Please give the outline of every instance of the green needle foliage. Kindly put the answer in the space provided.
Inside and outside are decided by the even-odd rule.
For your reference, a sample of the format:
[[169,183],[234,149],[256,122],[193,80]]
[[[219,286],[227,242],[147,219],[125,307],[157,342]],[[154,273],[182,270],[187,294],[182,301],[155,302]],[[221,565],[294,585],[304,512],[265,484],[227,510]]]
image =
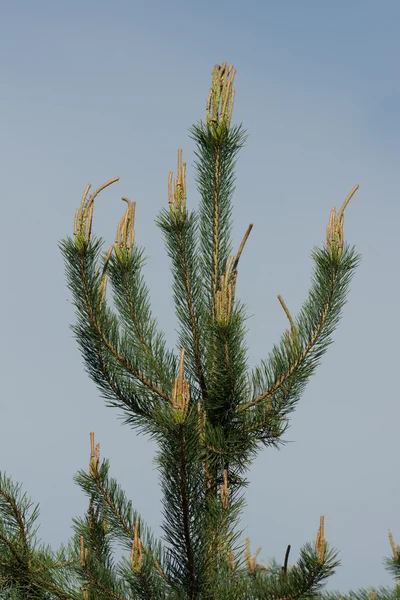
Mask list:
[[[289,545],[282,566],[273,560],[267,567],[256,562],[259,551],[252,555],[248,538],[244,543],[239,525],[249,465],[262,447],[282,445],[289,418],[329,344],[342,312],[359,256],[343,240],[344,210],[358,186],[352,190],[338,213],[332,208],[324,246],[313,250],[314,270],[309,295],[297,317],[293,319],[281,296],[277,296],[288,318],[289,327],[267,357],[251,370],[246,355],[246,309],[235,294],[240,258],[253,225],[248,228],[235,255],[232,250],[231,233],[232,204],[235,182],[235,162],[246,137],[242,126],[231,125],[235,69],[225,63],[214,68],[205,119],[190,130],[196,145],[196,180],[201,199],[198,211],[187,208],[186,167],[179,149],[177,177],[170,173],[168,187],[168,205],[157,218],[171,263],[178,332],[178,353],[169,350],[150,307],[149,292],[143,274],[145,256],[134,240],[135,204],[124,198],[128,207],[118,226],[115,244],[104,254],[102,240],[92,236],[93,207],[97,195],[118,178],[109,181],[91,194],[88,184],[75,216],[74,235],[61,242],[69,288],[76,308],[76,322],[73,328],[88,372],[108,404],[124,412],[127,424],[151,436],[158,444],[157,462],[162,492],[163,540],[158,542],[111,475],[108,460],[101,461],[92,433],[89,471],[81,471],[74,477],[88,498],[89,506],[85,517],[74,521],[74,537],[56,553],[45,547],[37,547],[34,524],[38,516],[37,506],[31,514],[28,500],[5,474],[0,477],[0,597],[9,599],[222,600],[292,600],[318,596],[340,562],[325,541],[323,516],[315,543],[303,546],[296,564],[289,565]],[[400,577],[400,551],[391,538],[394,558],[387,565],[396,577]],[[128,554],[117,565],[113,560],[113,546],[116,541]],[[397,598],[396,591],[375,591],[376,598]],[[107,283],[112,291],[112,302],[107,302]]]

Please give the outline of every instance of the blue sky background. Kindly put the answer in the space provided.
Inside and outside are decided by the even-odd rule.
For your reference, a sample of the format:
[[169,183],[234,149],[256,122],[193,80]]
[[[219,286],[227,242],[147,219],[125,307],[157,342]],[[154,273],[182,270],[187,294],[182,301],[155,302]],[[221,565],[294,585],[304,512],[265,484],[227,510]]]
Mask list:
[[114,175],[121,179],[96,201],[94,231],[111,244],[124,209],[122,194],[137,201],[136,239],[149,256],[146,272],[155,311],[171,345],[176,342],[169,265],[154,218],[167,202],[167,173],[176,167],[176,151],[181,146],[188,165],[188,206],[199,202],[193,181],[193,144],[186,133],[189,126],[203,117],[212,68],[225,60],[237,68],[234,122],[243,122],[250,136],[238,162],[234,214],[234,244],[236,248],[249,222],[255,225],[241,262],[238,291],[249,310],[249,361],[252,366],[266,355],[287,325],[276,295],[281,293],[293,314],[300,309],[310,283],[312,246],[322,244],[331,206],[339,206],[355,183],[361,186],[346,211],[345,236],[363,255],[335,341],[302,398],[285,439],[293,441],[280,451],[265,450],[253,464],[244,523],[254,549],[262,545],[261,560],[283,559],[288,542],[295,558],[302,543],[315,540],[320,514],[326,515],[326,539],[340,551],[342,565],[327,587],[345,592],[352,588],[392,584],[381,562],[390,552],[387,530],[400,542],[398,425],[400,416],[398,396],[399,340],[398,304],[400,111],[399,54],[400,3],[396,0],[274,1],[165,2],[4,0],[0,9],[1,142],[0,146],[2,271],[1,312],[2,316],[0,428],[0,469],[13,477],[41,508],[41,539],[55,548],[70,537],[72,517],[85,513],[87,500],[71,478],[78,469],[88,467],[90,431],[94,430],[103,456],[110,458],[112,472],[156,534],[160,534],[160,494],[153,459],[155,446],[122,425],[118,411],[107,407],[86,373],[68,325],[75,320],[57,242],[72,231],[74,213],[88,180],[96,187]]

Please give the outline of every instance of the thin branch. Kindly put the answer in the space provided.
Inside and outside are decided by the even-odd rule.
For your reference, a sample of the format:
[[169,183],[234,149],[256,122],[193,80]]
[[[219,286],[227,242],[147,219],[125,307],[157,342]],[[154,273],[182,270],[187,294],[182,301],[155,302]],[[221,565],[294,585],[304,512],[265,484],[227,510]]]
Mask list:
[[251,231],[253,227],[253,224],[249,224],[248,228],[243,238],[238,250],[235,260],[233,264],[232,269],[233,272],[237,270],[238,264],[243,250]]
[[245,245],[252,229],[253,228],[253,224],[249,224],[248,228],[245,234],[239,247],[238,252],[235,259],[233,263],[232,270],[231,272],[233,276],[233,286],[232,292],[233,296],[235,296],[237,276],[237,273],[239,261]]
[[342,205],[338,213],[338,220],[340,221],[346,207],[355,193],[359,188],[359,186],[357,183],[349,193]]
[[282,297],[278,293],[277,297],[288,319],[291,327],[292,332],[294,329],[294,322],[292,317]]
[[287,549],[285,555],[284,564],[282,568],[282,574],[285,575],[286,575],[287,571],[289,556],[291,548],[291,547],[290,543],[287,547]]

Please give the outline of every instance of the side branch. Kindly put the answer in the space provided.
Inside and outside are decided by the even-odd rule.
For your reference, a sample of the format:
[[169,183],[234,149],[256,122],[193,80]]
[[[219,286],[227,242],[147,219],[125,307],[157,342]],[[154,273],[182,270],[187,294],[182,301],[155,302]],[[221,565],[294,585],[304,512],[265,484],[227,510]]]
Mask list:
[[237,412],[240,413],[249,408],[258,404],[266,399],[270,399],[271,395],[277,391],[294,373],[303,362],[317,341],[320,333],[327,319],[329,313],[332,307],[333,292],[335,291],[332,289],[329,298],[323,311],[320,320],[309,341],[299,356],[288,370],[271,386],[264,392],[251,401],[238,407]]
[[164,351],[164,336],[157,332],[156,321],[152,316],[147,288],[141,276],[141,252],[134,251],[129,261],[123,262],[113,258],[107,266],[107,272],[113,287],[114,299],[115,304],[123,323],[126,327],[127,335],[139,352],[139,356],[144,358],[149,372],[148,377],[155,384],[165,390],[170,390],[169,372],[170,368],[169,364],[171,357],[170,353]]
[[[99,362],[99,366],[101,370],[101,374],[109,387],[117,398],[128,408],[132,408],[132,399],[127,397],[123,394],[121,390],[115,383],[110,375],[109,371],[102,358],[101,352],[97,351],[97,358]],[[149,417],[148,413],[143,410],[137,405],[133,408],[136,414],[142,417]]]
[[[357,184],[348,195],[337,215],[335,207],[331,210],[327,232],[326,245],[324,249],[314,251],[313,256],[316,263],[314,273],[314,283],[309,295],[309,299],[303,307],[302,312],[295,324],[282,298],[278,296],[280,302],[290,323],[290,331],[286,331],[285,337],[282,341],[281,349],[274,347],[272,359],[279,371],[271,377],[274,382],[270,384],[269,374],[263,386],[267,388],[251,401],[239,406],[237,411],[241,412],[267,399],[271,400],[271,396],[286,382],[292,377],[306,359],[321,337],[325,342],[325,346],[330,343],[329,336],[340,317],[341,308],[345,302],[345,297],[353,271],[359,260],[359,256],[355,254],[353,249],[344,248],[343,226],[344,222],[344,210],[357,189]],[[281,370],[282,361],[287,362]],[[324,351],[324,344],[319,354]],[[278,357],[281,364],[277,364]]]
[[191,276],[186,259],[186,249],[185,242],[180,231],[178,237],[182,268],[184,274],[184,278],[186,293],[186,298],[190,321],[190,324],[193,338],[194,354],[197,375],[204,400],[206,398],[207,392],[203,366],[200,348],[200,338],[192,294]]
[[[127,298],[129,309],[130,316],[138,339],[143,350],[148,358],[154,360],[151,347],[145,337],[143,330],[142,325],[139,320],[137,312],[135,308],[135,304],[132,296],[128,281],[124,277],[124,281],[125,293]],[[162,370],[160,366],[158,366],[159,373],[162,373]]]
[[245,234],[239,247],[238,252],[233,263],[231,272],[233,280],[233,284],[232,289],[233,297],[235,296],[237,276],[238,272],[238,267],[239,261],[245,245],[253,227],[253,224],[249,224],[248,228]]
[[16,519],[18,526],[18,534],[20,539],[22,539],[23,545],[25,550],[28,551],[28,546],[26,536],[26,532],[24,523],[23,518],[14,498],[8,493],[4,489],[0,489],[0,496],[4,497],[11,507]]
[[[5,536],[0,532],[0,542],[3,542],[10,550],[10,551],[16,560],[21,564],[23,564],[23,562],[21,558],[17,552],[16,551],[13,545],[7,537]],[[8,563],[3,563],[6,564]]]
[[84,261],[81,259],[81,273],[84,290],[86,304],[89,318],[91,323],[104,345],[123,367],[145,386],[152,392],[155,393],[165,401],[169,402],[169,398],[167,394],[160,389],[151,381],[147,378],[126,359],[126,357],[119,353],[112,343],[107,337],[100,324],[93,308],[89,290],[86,271]]
[[253,226],[252,222],[248,227],[245,234],[239,247],[238,252],[232,266],[232,272],[238,271],[237,270],[238,264],[245,245],[253,227]]
[[[118,520],[122,528],[129,537],[133,540],[134,538],[134,532],[128,524],[114,503],[107,490],[103,485],[98,473],[97,469],[93,469],[91,472],[93,479],[102,497],[111,511]],[[167,575],[149,550],[141,543],[141,547],[144,553],[152,558],[153,564],[157,571],[164,580],[164,581],[169,582]]]

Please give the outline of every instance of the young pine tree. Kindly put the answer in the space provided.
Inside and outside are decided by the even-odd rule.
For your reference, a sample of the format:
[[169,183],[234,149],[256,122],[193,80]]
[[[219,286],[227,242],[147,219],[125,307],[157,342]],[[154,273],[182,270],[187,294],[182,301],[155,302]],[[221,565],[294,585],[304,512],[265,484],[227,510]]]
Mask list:
[[[338,323],[358,257],[343,239],[344,210],[358,186],[351,191],[338,213],[332,208],[323,248],[313,250],[314,273],[308,298],[296,318],[292,318],[282,298],[278,297],[290,325],[267,358],[251,370],[246,359],[245,326],[246,310],[235,294],[240,257],[253,225],[248,228],[236,253],[232,253],[231,226],[236,158],[246,139],[243,127],[231,124],[234,95],[233,83],[235,70],[225,64],[214,68],[205,119],[190,130],[196,145],[196,180],[201,199],[198,211],[188,210],[185,165],[179,149],[177,178],[170,173],[168,185],[168,205],[157,219],[171,263],[178,330],[177,354],[169,349],[150,308],[149,293],[143,276],[144,254],[134,241],[135,203],[125,199],[128,207],[118,226],[115,244],[103,255],[103,242],[92,235],[93,207],[97,195],[118,178],[109,181],[90,195],[90,185],[86,188],[75,217],[74,236],[61,242],[69,285],[76,308],[77,320],[74,329],[88,372],[109,404],[125,411],[127,424],[152,437],[158,444],[157,462],[162,492],[163,520],[163,543],[155,540],[145,523],[109,474],[109,461],[101,461],[91,433],[91,458],[88,472],[80,471],[75,478],[89,498],[89,510],[83,519],[76,519],[74,538],[57,553],[35,546],[32,526],[37,516],[37,509],[28,517],[29,502],[5,475],[0,479],[0,598],[188,600],[210,600],[291,599],[315,596],[338,564],[335,553],[327,548],[322,517],[316,542],[303,547],[296,565],[289,565],[289,546],[282,566],[273,561],[267,568],[259,564],[239,528],[248,468],[261,447],[278,447],[288,426],[288,418],[331,341],[331,335]],[[130,554],[115,565],[111,543],[117,541]],[[107,301],[107,283],[112,290],[112,304]]]

